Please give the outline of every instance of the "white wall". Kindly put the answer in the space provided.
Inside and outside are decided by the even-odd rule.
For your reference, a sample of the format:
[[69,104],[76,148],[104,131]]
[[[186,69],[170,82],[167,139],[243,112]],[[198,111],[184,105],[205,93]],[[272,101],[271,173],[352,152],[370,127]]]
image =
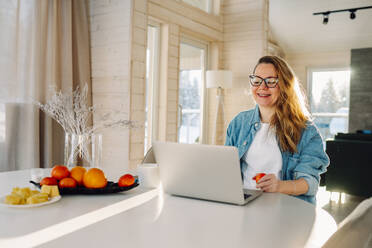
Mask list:
[[350,67],[350,58],[351,54],[350,51],[340,51],[338,52],[334,52],[312,53],[292,53],[286,54],[286,60],[291,66],[299,80],[305,90],[307,90],[308,81],[307,80],[307,70],[310,68],[325,68]]

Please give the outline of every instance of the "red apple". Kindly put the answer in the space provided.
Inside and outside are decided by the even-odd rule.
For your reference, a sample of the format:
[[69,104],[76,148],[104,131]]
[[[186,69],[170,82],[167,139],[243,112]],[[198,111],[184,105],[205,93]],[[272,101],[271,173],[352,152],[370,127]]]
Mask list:
[[251,179],[256,181],[256,183],[258,183],[260,179],[266,175],[265,173],[257,173],[259,174],[255,174],[257,175],[253,177],[253,178]]
[[45,177],[41,180],[40,184],[41,186],[44,185],[58,185],[58,183],[56,179],[52,177]]
[[133,185],[135,181],[135,178],[130,174],[126,174],[122,176],[121,176],[118,182],[119,187],[125,187]]

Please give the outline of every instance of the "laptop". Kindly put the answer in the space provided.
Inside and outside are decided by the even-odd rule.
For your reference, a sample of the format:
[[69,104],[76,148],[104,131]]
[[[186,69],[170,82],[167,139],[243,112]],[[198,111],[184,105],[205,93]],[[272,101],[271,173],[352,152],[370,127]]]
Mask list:
[[159,166],[160,179],[165,192],[174,195],[214,201],[234,204],[243,205],[262,194],[262,190],[253,190],[243,189],[243,184],[241,174],[238,152],[237,147],[227,146],[208,145],[196,144],[185,144],[169,142],[153,142],[154,157]]

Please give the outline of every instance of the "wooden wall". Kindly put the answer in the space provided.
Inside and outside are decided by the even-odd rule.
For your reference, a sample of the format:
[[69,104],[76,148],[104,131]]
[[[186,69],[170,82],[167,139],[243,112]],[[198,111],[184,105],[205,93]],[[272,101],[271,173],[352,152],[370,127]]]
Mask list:
[[[92,63],[93,105],[100,106],[106,111],[118,108],[127,113],[129,118],[143,124],[145,119],[145,81],[146,65],[147,27],[149,17],[161,24],[161,40],[159,106],[158,140],[177,141],[178,74],[179,68],[179,46],[182,34],[187,34],[203,40],[221,42],[223,38],[223,29],[221,16],[212,15],[182,2],[171,0],[114,0],[108,1],[90,0],[90,30]],[[133,168],[143,159],[144,143],[144,127],[129,131],[117,129],[103,131],[103,167]]]
[[[131,60],[130,56],[131,42],[131,36],[132,0],[123,1],[119,0],[106,1],[96,0],[89,0],[90,20],[91,62],[92,84],[92,100],[94,105],[107,112],[115,109],[119,109],[127,114],[128,119],[130,116],[130,89],[131,71],[130,66]],[[120,129],[106,129],[103,133],[103,150],[102,167],[128,168],[129,140],[129,131]],[[98,121],[96,116],[94,122]]]
[[142,161],[144,154],[144,140],[145,134],[144,123],[146,118],[145,105],[146,101],[145,97],[146,77],[146,59],[147,37],[147,8],[148,0],[134,0],[133,3],[131,25],[131,59],[130,68],[131,72],[130,81],[130,119],[137,122],[142,127],[130,130],[129,145],[129,167],[134,168]]

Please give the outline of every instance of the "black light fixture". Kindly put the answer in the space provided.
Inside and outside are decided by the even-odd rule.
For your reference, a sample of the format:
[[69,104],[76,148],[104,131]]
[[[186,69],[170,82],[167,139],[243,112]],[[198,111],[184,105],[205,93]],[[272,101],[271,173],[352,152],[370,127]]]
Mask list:
[[350,12],[350,19],[352,19],[352,20],[356,18],[356,12],[357,10],[366,9],[372,8],[372,6],[366,6],[364,7],[353,8],[347,9],[343,9],[330,11],[318,12],[312,14],[315,15],[323,15],[323,24],[327,24],[329,20],[329,16],[331,13],[344,12]]
[[355,12],[357,11],[354,9],[352,10],[350,10],[350,19],[355,19],[356,15]]
[[329,13],[325,13],[323,16],[323,24],[326,25],[328,23],[329,19]]

